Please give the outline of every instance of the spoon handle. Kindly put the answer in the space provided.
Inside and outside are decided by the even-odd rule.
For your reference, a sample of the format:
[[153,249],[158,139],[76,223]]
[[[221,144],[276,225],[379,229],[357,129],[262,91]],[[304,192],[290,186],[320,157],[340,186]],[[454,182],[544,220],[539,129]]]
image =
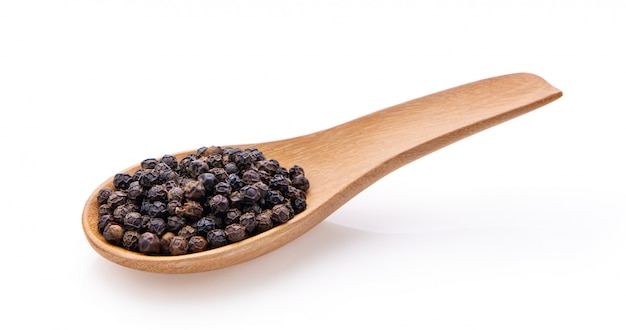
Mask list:
[[[392,171],[425,155],[473,134],[531,111],[557,99],[562,95],[561,91],[552,86],[539,76],[527,73],[517,73],[482,80],[439,92],[390,107],[356,119],[329,129],[298,138],[310,141],[303,144],[309,149],[298,154],[300,163],[307,168],[325,173],[318,177],[327,182],[316,182],[316,185],[349,186],[355,194]],[[322,162],[316,157],[314,166],[307,167],[306,155],[318,155],[323,152],[329,155],[326,161]],[[351,199],[353,194],[348,193],[344,198]]]

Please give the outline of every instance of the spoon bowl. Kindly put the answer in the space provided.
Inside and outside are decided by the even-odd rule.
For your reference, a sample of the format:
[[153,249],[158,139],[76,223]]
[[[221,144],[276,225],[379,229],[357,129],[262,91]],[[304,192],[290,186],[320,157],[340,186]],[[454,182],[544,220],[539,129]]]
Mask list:
[[[299,165],[303,167],[310,182],[310,187],[307,193],[307,208],[292,219],[267,231],[235,243],[207,251],[177,256],[148,256],[107,243],[97,229],[98,217],[97,193],[100,189],[113,187],[113,177],[109,178],[96,189],[87,200],[82,215],[82,224],[88,243],[103,257],[122,266],[144,271],[163,273],[189,273],[213,270],[233,265],[253,259],[281,247],[300,236],[318,224],[360,192],[389,173],[421,157],[478,132],[526,113],[558,99],[563,93],[538,76],[527,73],[517,73],[482,80],[442,91],[390,107],[325,130],[285,140],[234,146],[241,148],[256,147],[267,157],[275,159],[285,166]],[[196,151],[191,150],[174,154],[179,159]],[[121,172],[134,173],[141,166],[137,164]]]

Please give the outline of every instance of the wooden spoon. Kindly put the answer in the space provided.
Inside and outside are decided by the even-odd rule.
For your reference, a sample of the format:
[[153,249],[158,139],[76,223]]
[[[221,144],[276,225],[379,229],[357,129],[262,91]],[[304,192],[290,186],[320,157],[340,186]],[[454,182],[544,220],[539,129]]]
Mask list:
[[[189,273],[219,269],[253,259],[280,247],[300,236],[318,224],[350,199],[380,178],[404,165],[454,142],[528,112],[559,98],[563,93],[538,76],[526,73],[519,73],[486,79],[439,92],[378,111],[332,128],[299,137],[278,141],[235,146],[243,148],[254,146],[259,149],[269,158],[274,158],[287,168],[295,164],[303,167],[310,182],[310,188],[307,194],[307,209],[286,223],[242,241],[212,250],[179,256],[146,256],[107,243],[97,229],[98,215],[97,195],[99,190],[106,187],[113,188],[112,177],[99,186],[87,200],[82,217],[82,225],[88,241],[97,252],[108,260],[130,268],[146,271],[164,273]],[[192,150],[175,154],[179,159],[196,151]],[[141,166],[138,164],[124,171],[132,174]]]

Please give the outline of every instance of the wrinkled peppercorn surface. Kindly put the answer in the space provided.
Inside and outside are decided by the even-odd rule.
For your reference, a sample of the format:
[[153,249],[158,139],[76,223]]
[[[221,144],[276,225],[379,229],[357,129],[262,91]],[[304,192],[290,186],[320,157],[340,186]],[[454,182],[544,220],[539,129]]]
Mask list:
[[295,165],[288,170],[273,159],[266,159],[262,152],[255,148],[244,149],[212,146],[199,148],[196,152],[179,159],[171,155],[165,155],[159,159],[149,158],[141,162],[141,168],[134,173],[119,173],[114,176],[114,188],[101,189],[98,196],[99,215],[98,230],[109,243],[148,255],[179,255],[213,249],[251,237],[288,221],[306,208],[306,192],[310,186],[302,167]]

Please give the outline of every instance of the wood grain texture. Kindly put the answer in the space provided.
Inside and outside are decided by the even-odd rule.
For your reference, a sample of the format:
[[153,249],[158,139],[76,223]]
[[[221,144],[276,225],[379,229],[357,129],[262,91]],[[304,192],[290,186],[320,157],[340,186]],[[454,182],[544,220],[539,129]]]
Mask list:
[[[87,240],[96,251],[105,258],[123,266],[145,271],[164,273],[188,273],[214,270],[247,261],[267,253],[284,245],[303,234],[319,223],[357,194],[387,174],[406,164],[464,138],[538,108],[559,98],[563,93],[538,76],[526,73],[518,73],[478,81],[419,98],[378,111],[338,126],[311,134],[284,140],[235,146],[244,148],[251,146],[259,148],[267,157],[277,159],[285,168],[297,164],[303,167],[311,183],[307,196],[307,209],[285,224],[240,242],[209,251],[181,256],[145,256],[108,244],[97,231],[98,212],[97,193],[101,188],[113,186],[112,177],[98,187],[88,199],[83,212],[82,224]],[[190,150],[174,154],[179,158],[196,151]],[[138,164],[125,170],[131,174],[139,168]]]

